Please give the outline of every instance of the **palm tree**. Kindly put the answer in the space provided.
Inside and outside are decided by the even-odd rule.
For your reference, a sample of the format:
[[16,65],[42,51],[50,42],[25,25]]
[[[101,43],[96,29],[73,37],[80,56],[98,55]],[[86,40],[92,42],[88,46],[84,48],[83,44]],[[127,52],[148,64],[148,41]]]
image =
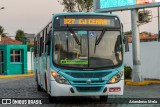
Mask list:
[[1,26],[0,27],[0,34],[2,37],[6,37],[6,33],[4,33],[5,29]]

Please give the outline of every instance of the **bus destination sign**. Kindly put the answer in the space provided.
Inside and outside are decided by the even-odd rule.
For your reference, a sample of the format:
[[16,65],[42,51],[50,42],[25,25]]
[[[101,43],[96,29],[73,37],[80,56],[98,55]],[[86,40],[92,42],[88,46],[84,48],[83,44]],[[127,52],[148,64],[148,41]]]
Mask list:
[[103,26],[101,27],[107,26],[114,27],[116,22],[115,23],[115,18],[108,18],[100,17],[102,18],[98,17],[99,18],[95,17],[92,18],[88,17],[83,18],[79,17],[81,18],[75,17],[67,17],[69,18],[63,17],[65,18],[61,18],[60,21],[60,26],[64,27],[67,26],[100,26],[98,27]]
[[89,19],[85,18],[64,18],[63,24],[66,25],[76,25],[74,24],[79,25],[110,25],[110,20],[105,19],[101,19],[93,18],[94,19],[88,18]]

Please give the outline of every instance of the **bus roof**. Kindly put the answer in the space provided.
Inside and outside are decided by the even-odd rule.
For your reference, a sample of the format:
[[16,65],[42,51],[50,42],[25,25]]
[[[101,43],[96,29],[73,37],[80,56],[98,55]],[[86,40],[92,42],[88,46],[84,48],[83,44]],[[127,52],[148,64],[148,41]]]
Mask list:
[[53,17],[67,15],[98,15],[107,16],[105,15],[110,16],[114,16],[119,18],[116,14],[112,14],[102,13],[88,12],[70,12],[68,13],[61,13],[53,14]]
[[[67,15],[65,16],[70,15],[80,15],[82,16],[85,15],[83,16],[88,15],[95,15],[99,16],[97,15],[106,16],[111,16],[119,18],[116,14],[100,13],[92,12],[70,12],[66,13],[61,13],[51,14],[54,16],[52,17],[53,19],[58,16],[62,16]],[[50,21],[43,29],[35,35],[35,37],[39,34],[40,34],[41,31],[44,31],[42,30],[46,28],[45,27],[49,26],[48,25],[52,23],[52,21]]]

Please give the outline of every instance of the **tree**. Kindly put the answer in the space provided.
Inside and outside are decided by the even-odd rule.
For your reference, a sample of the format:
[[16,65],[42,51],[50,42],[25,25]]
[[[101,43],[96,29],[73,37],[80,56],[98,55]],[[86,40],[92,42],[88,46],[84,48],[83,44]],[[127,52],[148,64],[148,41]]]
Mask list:
[[4,33],[5,29],[1,26],[0,27],[0,34],[2,37],[6,37],[6,33]]
[[128,31],[126,31],[125,34],[126,35],[128,36],[129,34],[129,36],[132,35],[132,30]]
[[25,37],[24,31],[19,29],[19,30],[16,31],[16,35],[15,39],[19,41],[22,41],[23,43],[24,35]]
[[62,5],[64,5],[64,10],[62,11],[73,12],[88,12],[92,10],[93,4],[93,0],[58,0],[58,2]]
[[142,31],[144,32],[140,32],[145,34],[148,35],[149,35],[149,32],[145,31]]

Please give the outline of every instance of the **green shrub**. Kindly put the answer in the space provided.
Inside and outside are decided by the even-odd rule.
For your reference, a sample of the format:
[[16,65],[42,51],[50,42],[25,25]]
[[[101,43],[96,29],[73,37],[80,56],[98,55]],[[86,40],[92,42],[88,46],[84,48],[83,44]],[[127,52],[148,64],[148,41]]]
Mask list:
[[124,75],[125,79],[131,79],[132,69],[130,66],[125,66],[124,69]]

